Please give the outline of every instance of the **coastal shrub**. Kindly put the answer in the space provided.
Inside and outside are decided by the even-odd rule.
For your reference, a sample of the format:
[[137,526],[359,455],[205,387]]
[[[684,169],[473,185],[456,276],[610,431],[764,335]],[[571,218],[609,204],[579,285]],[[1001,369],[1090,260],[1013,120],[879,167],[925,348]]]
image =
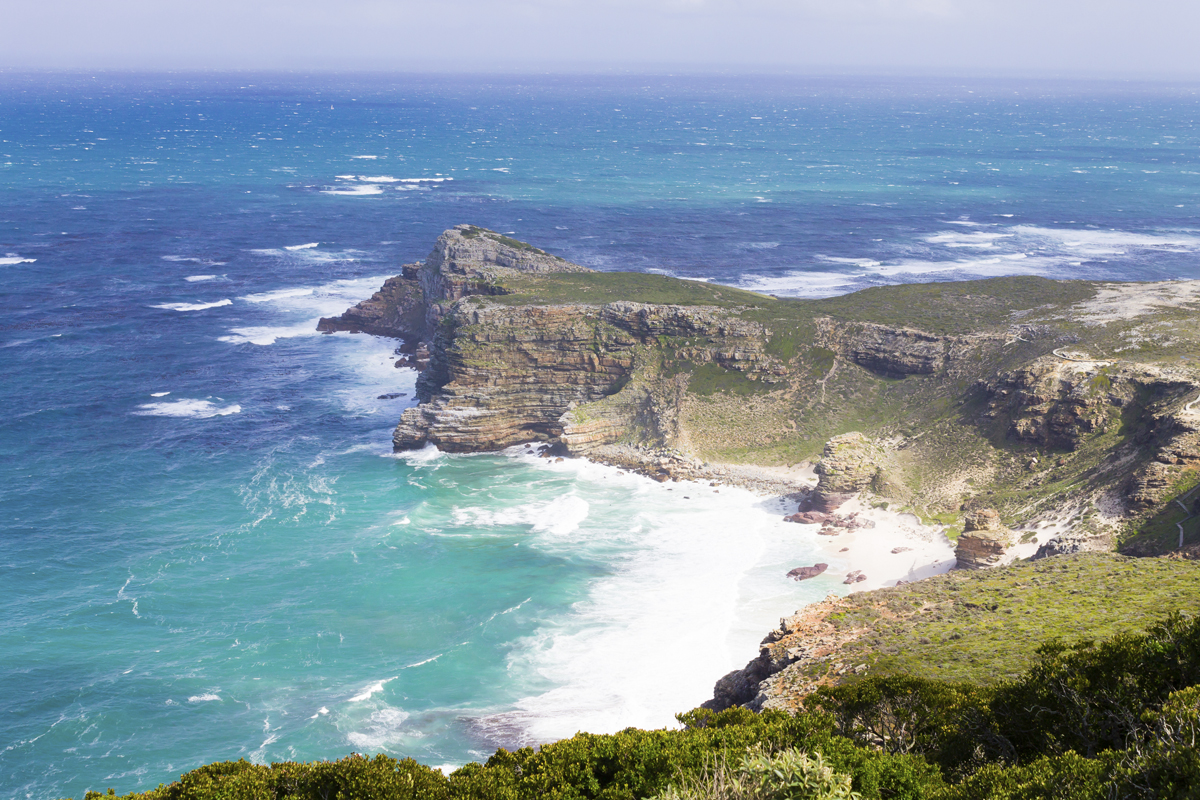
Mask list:
[[758,746],[745,754],[738,765],[732,767],[725,754],[712,758],[699,773],[682,776],[655,800],[859,800],[860,795],[851,791],[851,777],[836,772],[824,762],[819,754],[810,755],[794,748],[772,753]]
[[[178,781],[145,793],[125,795],[127,800],[273,800],[292,797],[296,800],[332,800],[336,798],[371,798],[375,800],[449,800],[449,783],[442,774],[409,758],[398,760],[381,754],[371,758],[355,754],[337,761],[281,762],[265,766],[242,760],[209,764],[184,774]],[[97,793],[89,792],[85,798],[103,797]]]
[[932,797],[938,800],[1109,800],[1109,774],[1112,769],[1111,756],[1105,759],[1088,759],[1070,751],[1058,756],[1040,758],[1027,765],[1009,766],[990,763],[957,785],[947,787]]

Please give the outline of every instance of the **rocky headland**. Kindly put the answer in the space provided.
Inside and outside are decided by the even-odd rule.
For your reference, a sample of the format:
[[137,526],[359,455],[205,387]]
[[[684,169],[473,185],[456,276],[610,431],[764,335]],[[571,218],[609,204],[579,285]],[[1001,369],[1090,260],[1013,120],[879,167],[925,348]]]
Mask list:
[[[1200,281],[1114,285],[1027,277],[875,288],[827,300],[786,300],[721,286],[640,273],[595,272],[493,231],[462,224],[442,234],[425,262],[406,266],[371,298],[318,326],[324,331],[359,331],[398,338],[397,365],[420,368],[416,406],[404,411],[392,437],[398,451],[433,445],[451,452],[491,451],[525,442],[543,442],[548,456],[585,457],[668,481],[686,479],[739,484],[792,499],[795,522],[862,537],[873,508],[906,513],[956,542],[956,574],[1002,574],[1014,560],[1116,550],[1127,555],[1194,557],[1200,543],[1200,324]],[[721,680],[713,703],[771,707],[786,666],[816,658],[836,661],[835,678],[848,678],[863,671],[846,656],[847,632],[830,622],[845,600],[831,599],[791,617],[750,666]],[[788,682],[790,698],[821,682]],[[819,563],[791,576],[805,580],[825,571]],[[869,625],[853,641],[870,640]]]

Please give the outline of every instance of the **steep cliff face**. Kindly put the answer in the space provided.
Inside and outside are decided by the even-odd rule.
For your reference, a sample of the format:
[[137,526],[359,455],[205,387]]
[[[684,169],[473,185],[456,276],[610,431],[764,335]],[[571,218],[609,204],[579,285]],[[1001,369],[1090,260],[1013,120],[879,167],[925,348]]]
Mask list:
[[477,296],[448,306],[433,345],[430,366],[417,385],[422,405],[405,412],[394,438],[397,449],[413,449],[431,442],[451,451],[495,449],[531,439],[554,440],[576,456],[623,439],[661,444],[673,437],[670,408],[678,382],[662,374],[664,351],[680,364],[713,364],[764,382],[781,371],[781,365],[764,352],[763,326],[732,318],[715,308],[617,302],[603,305],[504,306]]
[[958,372],[971,360],[982,356],[983,351],[999,349],[1007,337],[999,334],[937,335],[909,328],[899,328],[871,323],[848,323],[826,318],[815,319],[817,345],[840,354],[843,358],[877,374],[896,377]]

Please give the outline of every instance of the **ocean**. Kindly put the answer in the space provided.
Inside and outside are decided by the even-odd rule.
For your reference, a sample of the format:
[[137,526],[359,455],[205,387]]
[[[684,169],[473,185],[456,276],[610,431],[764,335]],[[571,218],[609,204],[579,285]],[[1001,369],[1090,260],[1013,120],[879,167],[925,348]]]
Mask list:
[[772,77],[5,74],[0,74],[0,400],[0,686],[0,797],[50,799],[102,788],[147,789],[217,759],[308,760],[381,752],[452,767],[514,745],[631,726],[662,727],[708,698],[715,679],[752,658],[765,631],[803,604],[849,589],[830,577],[795,584],[784,573],[817,553],[815,538],[782,521],[783,504],[736,489],[655,482],[588,462],[534,459],[518,448],[498,454],[391,453],[390,430],[412,399],[416,373],[393,367],[396,342],[358,334],[317,335],[314,324],[368,296],[403,263],[423,259],[441,230],[465,222],[498,230],[595,269],[653,271],[788,296],[826,296],[884,283],[1024,274],[1110,280],[1200,279],[1200,96],[1197,85]]

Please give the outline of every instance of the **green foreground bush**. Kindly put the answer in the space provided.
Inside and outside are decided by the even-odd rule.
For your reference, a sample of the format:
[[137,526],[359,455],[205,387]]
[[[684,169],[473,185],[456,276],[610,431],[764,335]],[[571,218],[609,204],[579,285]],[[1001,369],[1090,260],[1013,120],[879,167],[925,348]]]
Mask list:
[[992,687],[898,676],[871,678],[817,692],[804,713],[697,710],[679,715],[683,730],[626,730],[610,735],[581,734],[537,749],[499,750],[485,763],[468,764],[447,777],[410,759],[354,756],[332,762],[254,764],[244,761],[211,764],[183,775],[179,781],[142,794],[126,795],[131,800],[352,800],[631,800],[656,797],[665,800],[976,800],[1167,798],[1200,798],[1200,619],[1173,614],[1142,636],[1122,635],[1099,644],[1045,645],[1033,667],[1018,680]]

